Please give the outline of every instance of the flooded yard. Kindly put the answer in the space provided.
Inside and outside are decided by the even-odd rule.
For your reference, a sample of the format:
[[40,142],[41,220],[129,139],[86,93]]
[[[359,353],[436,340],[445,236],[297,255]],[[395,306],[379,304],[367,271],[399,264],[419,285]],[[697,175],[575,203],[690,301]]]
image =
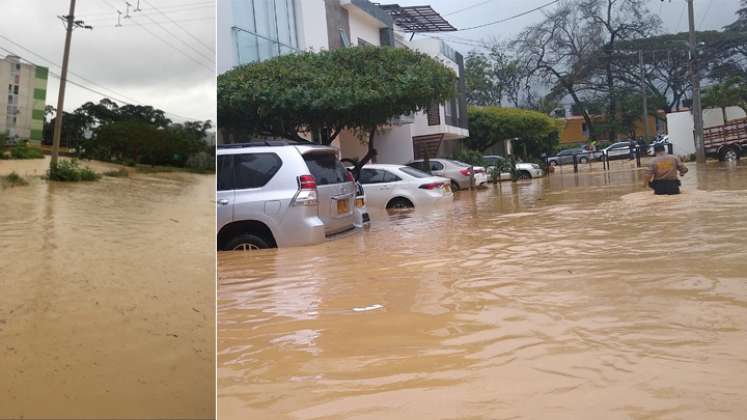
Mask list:
[[[28,186],[0,189],[0,392],[0,418],[211,418],[214,414],[214,201],[215,177],[182,173],[133,173],[127,178],[108,178],[92,183],[49,183],[39,178],[49,165],[48,160],[0,161],[0,176],[14,171],[28,178]],[[82,162],[100,172],[117,166],[94,162]]]
[[712,163],[698,169],[692,163],[680,196],[657,197],[643,188],[640,173],[620,166],[614,172],[565,173],[512,186],[508,183],[473,193],[460,191],[452,208],[389,214],[374,212],[371,230],[312,247],[219,255],[218,326],[218,412],[221,419],[706,419],[743,419],[747,406],[747,166]]

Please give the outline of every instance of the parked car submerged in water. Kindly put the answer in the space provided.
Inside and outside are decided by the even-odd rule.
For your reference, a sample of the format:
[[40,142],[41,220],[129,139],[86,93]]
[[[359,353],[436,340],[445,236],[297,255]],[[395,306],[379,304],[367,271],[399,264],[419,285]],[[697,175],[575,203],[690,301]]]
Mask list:
[[[504,180],[508,180],[512,179],[511,170],[511,162],[502,156],[498,155],[487,155],[483,157],[486,163],[488,172],[489,174],[493,171],[500,170],[500,179]],[[539,165],[531,163],[517,162],[515,166],[519,179],[529,179],[544,177],[544,172]]]
[[450,179],[434,176],[416,169],[409,166],[376,164],[370,164],[363,167],[360,174],[359,181],[363,186],[370,207],[386,209],[417,208],[452,200],[451,183]]
[[426,167],[426,160],[416,160],[405,165],[433,175],[451,179],[451,187],[453,191],[470,188],[472,176],[472,170],[474,170],[474,186],[479,187],[487,184],[488,180],[487,172],[485,168],[480,166],[473,166],[464,162],[448,159],[429,159],[428,162],[430,166]]
[[305,245],[323,242],[327,237],[354,229],[356,222],[355,207],[356,185],[350,172],[346,170],[336,156],[337,150],[331,147],[283,140],[262,140],[249,143],[219,146],[217,153],[217,214],[218,230],[217,245],[219,250],[254,250],[266,248]]
[[573,164],[575,155],[577,160],[576,160],[578,164],[585,164],[601,158],[603,153],[599,152],[592,152],[580,147],[578,148],[574,148],[562,150],[555,156],[549,157],[547,160],[549,166],[556,166],[569,164]]

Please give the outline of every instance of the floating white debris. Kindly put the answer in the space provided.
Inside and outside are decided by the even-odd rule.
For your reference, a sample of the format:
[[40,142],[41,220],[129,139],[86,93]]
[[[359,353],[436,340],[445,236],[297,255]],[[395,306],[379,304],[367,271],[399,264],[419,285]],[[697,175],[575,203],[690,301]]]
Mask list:
[[375,304],[370,306],[359,308],[353,308],[353,311],[358,312],[362,312],[375,310],[384,308],[384,306],[379,304]]

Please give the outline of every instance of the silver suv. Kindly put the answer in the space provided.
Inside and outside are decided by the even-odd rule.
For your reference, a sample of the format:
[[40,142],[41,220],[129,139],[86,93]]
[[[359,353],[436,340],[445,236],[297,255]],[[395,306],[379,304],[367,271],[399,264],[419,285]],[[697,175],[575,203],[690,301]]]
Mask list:
[[355,220],[354,210],[355,206],[356,185],[351,175],[338,160],[334,148],[312,144],[273,140],[231,145],[219,146],[217,153],[217,245],[219,250],[253,250],[266,248],[296,246],[320,243],[327,237],[353,229]]

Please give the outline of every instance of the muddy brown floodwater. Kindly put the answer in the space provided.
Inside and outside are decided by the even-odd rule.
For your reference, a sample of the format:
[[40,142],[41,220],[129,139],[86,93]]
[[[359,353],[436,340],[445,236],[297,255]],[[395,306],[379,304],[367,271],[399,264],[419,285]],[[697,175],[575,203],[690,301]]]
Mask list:
[[637,174],[618,163],[615,173],[567,174],[473,193],[461,192],[452,208],[392,214],[374,213],[371,230],[316,246],[245,254],[219,254],[218,347],[218,414],[225,419],[742,419],[747,411],[747,167],[713,164],[698,169],[692,165],[680,197],[656,197],[642,188]]
[[[133,174],[127,178],[103,178],[100,182],[71,184],[51,183],[31,177],[28,186],[0,189],[0,418],[213,418],[214,407],[214,265],[214,177],[184,173]],[[15,171],[22,175],[44,174],[48,160],[0,161],[0,175]],[[100,172],[113,165],[85,162]]]

